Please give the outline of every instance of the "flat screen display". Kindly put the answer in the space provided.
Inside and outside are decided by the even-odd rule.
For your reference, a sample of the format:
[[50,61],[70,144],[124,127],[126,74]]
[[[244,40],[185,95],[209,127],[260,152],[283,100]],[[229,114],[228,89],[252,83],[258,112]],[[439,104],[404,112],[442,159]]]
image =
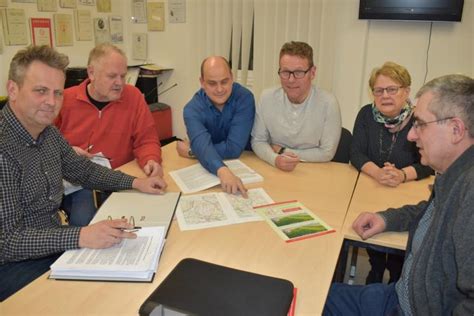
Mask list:
[[461,21],[463,8],[464,0],[360,0],[359,13],[359,19],[395,20],[408,20],[431,21]]

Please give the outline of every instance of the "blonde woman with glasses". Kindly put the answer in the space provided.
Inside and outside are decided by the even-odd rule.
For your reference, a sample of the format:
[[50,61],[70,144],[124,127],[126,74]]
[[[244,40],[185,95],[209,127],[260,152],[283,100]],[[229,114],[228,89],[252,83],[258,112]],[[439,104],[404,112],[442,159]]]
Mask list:
[[[411,78],[406,68],[393,62],[386,62],[380,67],[373,70],[369,79],[369,86],[373,99],[373,103],[365,105],[359,112],[354,125],[353,138],[350,155],[351,163],[360,171],[367,174],[383,185],[395,187],[405,182],[425,178],[433,172],[430,167],[421,165],[418,151],[415,144],[407,140],[407,135],[413,124],[413,107],[409,97],[410,92]],[[388,255],[384,253],[368,249],[372,269],[367,278],[366,283],[381,282],[386,267],[390,272],[390,282],[396,281],[399,277],[403,260],[402,256]]]

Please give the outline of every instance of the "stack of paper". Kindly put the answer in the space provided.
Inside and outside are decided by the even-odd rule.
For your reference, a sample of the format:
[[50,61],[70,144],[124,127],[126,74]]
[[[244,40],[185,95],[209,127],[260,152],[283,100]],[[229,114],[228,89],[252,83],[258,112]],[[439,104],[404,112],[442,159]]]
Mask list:
[[51,267],[51,271],[50,278],[57,279],[100,280],[148,282],[152,281],[158,265],[159,259],[164,243],[165,231],[164,227],[147,227],[139,230],[136,239],[125,239],[119,244],[110,248],[104,249],[90,249],[86,248],[66,251]]
[[[204,190],[220,184],[220,180],[217,176],[210,173],[198,163],[189,167],[170,172],[169,174],[184,193],[192,193]],[[244,184],[254,183],[263,181],[263,177],[245,164],[239,160],[229,160],[224,162],[229,169],[233,172],[233,174],[240,178]]]

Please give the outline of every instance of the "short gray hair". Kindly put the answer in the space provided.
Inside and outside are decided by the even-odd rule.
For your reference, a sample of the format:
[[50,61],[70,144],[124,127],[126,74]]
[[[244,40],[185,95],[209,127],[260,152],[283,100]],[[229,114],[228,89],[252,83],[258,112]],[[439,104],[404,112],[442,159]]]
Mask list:
[[430,92],[435,96],[427,108],[439,119],[450,117],[458,117],[464,122],[471,138],[474,138],[474,79],[464,75],[456,74],[452,74],[436,78],[430,81],[420,88],[416,96],[418,98],[424,94]]
[[126,55],[123,50],[122,50],[118,47],[112,44],[108,43],[102,43],[96,46],[90,51],[88,61],[88,67],[92,63],[111,52],[115,52],[127,59]]

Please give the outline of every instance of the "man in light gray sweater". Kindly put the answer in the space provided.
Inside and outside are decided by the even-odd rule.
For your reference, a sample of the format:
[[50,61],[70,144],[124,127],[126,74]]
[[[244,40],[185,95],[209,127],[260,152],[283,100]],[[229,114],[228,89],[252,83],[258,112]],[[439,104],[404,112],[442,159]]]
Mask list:
[[324,162],[329,161],[333,158],[339,142],[341,131],[341,116],[336,98],[331,94],[312,85],[312,81],[315,77],[316,71],[313,61],[313,49],[305,42],[290,42],[283,45],[280,52],[279,69],[278,73],[281,81],[281,87],[264,90],[262,94],[260,103],[256,110],[256,115],[252,133],[252,149],[260,158],[284,171],[292,171],[300,161],[317,162]]
[[404,264],[400,281],[387,285],[379,283],[366,286],[352,286],[344,284],[335,284],[331,287],[323,315],[474,315],[474,138],[474,79],[461,75],[448,75],[433,80],[424,85],[417,94],[418,101],[414,114],[415,120],[408,136],[409,140],[415,142],[420,151],[422,164],[431,166],[438,173],[430,199],[415,205],[404,206],[398,209],[391,209],[377,213],[363,213],[353,222],[353,229],[364,239],[385,231],[409,231],[409,237]]

